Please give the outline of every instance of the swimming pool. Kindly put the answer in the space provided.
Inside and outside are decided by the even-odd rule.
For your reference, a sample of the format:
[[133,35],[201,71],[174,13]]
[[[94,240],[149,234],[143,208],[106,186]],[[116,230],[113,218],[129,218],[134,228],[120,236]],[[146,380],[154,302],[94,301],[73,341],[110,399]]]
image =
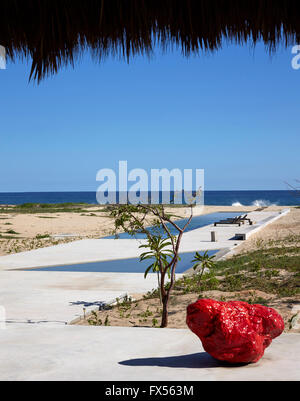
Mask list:
[[[111,260],[87,263],[67,265],[38,268],[30,269],[36,271],[47,271],[80,272],[90,272],[135,273],[144,273],[147,267],[152,263],[148,260],[141,262],[138,257],[134,258]],[[241,214],[239,213],[225,212],[221,213],[219,212],[206,215],[196,216],[194,217],[185,232],[191,231],[214,223],[214,222],[231,217],[235,217]],[[194,257],[195,252],[180,253],[181,260],[178,263],[176,270],[177,273],[183,273],[192,267],[193,263],[191,262]],[[120,240],[124,239],[133,238],[124,232],[118,236]],[[179,227],[183,227],[187,220],[186,219],[182,219],[175,222]],[[139,232],[134,238],[142,239],[146,238],[145,234]],[[178,234],[177,230],[173,228],[173,226],[168,225],[171,232],[174,236]],[[216,254],[219,250],[217,249],[208,251],[209,256]],[[114,239],[114,236],[109,236],[104,239]],[[203,254],[204,250],[198,253]]]
[[[139,258],[133,258],[131,259],[122,259],[89,263],[69,265],[63,266],[57,266],[51,267],[30,269],[36,271],[51,271],[56,272],[60,271],[67,272],[91,272],[132,273],[144,273],[147,267],[152,263],[147,260],[140,263]],[[189,269],[193,266],[192,259],[194,258],[195,252],[189,252],[180,254],[181,259],[178,263],[176,270],[176,273],[182,273]],[[212,250],[207,252],[211,256],[217,253],[219,250]],[[202,254],[205,252],[199,252]]]
[[[216,213],[213,213],[205,215],[195,216],[190,223],[185,232],[188,232],[214,223],[214,222],[241,215],[241,213],[233,212],[220,212]],[[176,224],[181,228],[183,228],[187,220],[186,219],[176,220]],[[168,223],[167,225],[173,235],[178,235],[178,231],[174,227]],[[133,237],[126,233],[122,233],[118,235],[118,239],[126,239]],[[135,234],[135,238],[142,239],[146,238],[146,235],[142,233]],[[115,238],[115,236],[109,236],[105,239],[111,239]],[[160,230],[160,232],[163,236],[165,234],[163,230]]]

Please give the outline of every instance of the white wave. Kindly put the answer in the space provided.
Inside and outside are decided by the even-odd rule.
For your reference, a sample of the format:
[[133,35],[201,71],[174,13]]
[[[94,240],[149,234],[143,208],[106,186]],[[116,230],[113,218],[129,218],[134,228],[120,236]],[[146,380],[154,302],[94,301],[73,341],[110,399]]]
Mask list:
[[[277,206],[277,203],[271,203],[270,201],[264,200],[258,200],[260,199],[253,201],[250,205],[250,206],[257,207],[262,207]],[[231,206],[234,207],[243,207],[247,206],[239,202],[233,202]]]
[[231,204],[233,205],[231,206],[236,207],[243,207],[244,205],[239,202],[235,202]]
[[252,202],[251,206],[260,207],[266,207],[273,206],[277,206],[277,204],[276,203],[272,203],[266,200],[254,200],[256,201]]

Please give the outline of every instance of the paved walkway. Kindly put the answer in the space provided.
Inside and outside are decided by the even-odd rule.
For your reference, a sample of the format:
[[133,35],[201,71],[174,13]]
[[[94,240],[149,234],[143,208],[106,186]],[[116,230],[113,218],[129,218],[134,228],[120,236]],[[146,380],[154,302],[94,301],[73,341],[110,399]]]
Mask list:
[[237,367],[225,366],[213,359],[204,351],[198,338],[188,330],[102,327],[68,326],[58,327],[49,327],[24,325],[23,327],[11,327],[6,330],[0,330],[0,380],[66,380],[70,381],[83,380],[101,381],[120,380],[152,381],[165,380],[175,381],[258,380],[300,380],[300,335],[294,334],[285,334],[276,339],[266,351],[265,356],[256,364]]

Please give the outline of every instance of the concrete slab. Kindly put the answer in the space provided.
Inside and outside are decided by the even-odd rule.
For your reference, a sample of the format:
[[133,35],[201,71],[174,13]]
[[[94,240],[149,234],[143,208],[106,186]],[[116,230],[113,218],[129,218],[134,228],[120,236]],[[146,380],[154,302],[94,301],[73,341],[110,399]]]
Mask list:
[[[83,240],[41,249],[0,257],[0,270],[6,270],[39,267],[54,266],[112,260],[133,258],[137,258],[141,252],[139,246],[145,242],[145,240],[125,239],[93,239],[89,240]],[[181,252],[194,252],[204,250],[208,250],[228,248],[232,249],[244,241],[235,240],[235,234],[246,232],[248,237],[289,212],[289,209],[278,212],[252,212],[247,215],[256,223],[251,226],[243,225],[241,227],[231,226],[222,226],[216,227],[210,225],[185,233],[183,236],[181,247]],[[218,242],[211,242],[211,231],[216,231]]]
[[0,306],[5,308],[7,322],[22,324],[26,323],[47,324],[54,322],[58,324],[66,324],[83,315],[83,306],[87,312],[98,309],[101,304],[111,302],[127,294],[143,294],[157,287],[157,274],[150,274],[145,280],[143,274],[127,273],[97,273],[21,271],[0,272]]
[[285,334],[275,340],[267,350],[264,357],[259,363],[238,367],[225,366],[213,359],[204,351],[198,338],[188,330],[103,327],[67,326],[57,327],[27,326],[21,327],[10,327],[6,330],[0,330],[0,380],[17,381],[63,380],[72,381],[108,381],[112,380],[127,381],[156,381],[160,380],[177,381],[249,381],[256,380],[260,381],[269,380],[275,381],[292,380],[296,381],[300,380],[300,334]]

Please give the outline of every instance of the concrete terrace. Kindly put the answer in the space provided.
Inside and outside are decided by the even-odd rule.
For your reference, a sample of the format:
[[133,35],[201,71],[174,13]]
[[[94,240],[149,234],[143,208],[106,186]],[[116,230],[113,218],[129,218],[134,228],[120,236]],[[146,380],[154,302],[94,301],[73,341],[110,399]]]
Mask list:
[[114,380],[119,381],[233,381],[244,380],[249,381],[256,380],[260,381],[269,380],[275,381],[290,380],[298,381],[300,377],[300,347],[299,334],[284,334],[274,341],[266,351],[264,356],[258,363],[244,366],[231,367],[218,362],[205,353],[199,339],[188,330],[176,329],[125,328],[115,327],[57,326],[38,326],[24,325],[18,328],[10,327],[6,330],[0,330],[0,380],[25,380],[109,381]]

